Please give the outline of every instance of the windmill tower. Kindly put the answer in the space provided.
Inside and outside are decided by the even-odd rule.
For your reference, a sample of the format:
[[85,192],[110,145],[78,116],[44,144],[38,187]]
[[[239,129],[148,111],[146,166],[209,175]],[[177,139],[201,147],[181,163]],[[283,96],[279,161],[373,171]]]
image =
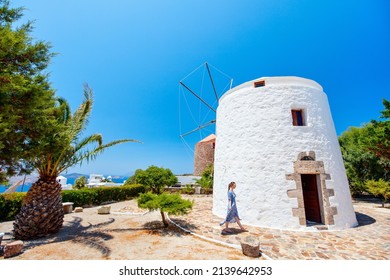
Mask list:
[[216,138],[215,134],[211,134],[197,143],[195,147],[194,162],[194,170],[193,175],[197,176],[201,176],[203,172],[209,165],[213,165],[214,164],[214,160],[215,146]]
[[220,98],[216,118],[216,134],[218,139],[215,152],[213,199],[213,213],[223,217],[226,213],[226,192],[229,182],[233,181],[237,183],[237,202],[240,215],[244,222],[256,226],[289,229],[309,230],[318,225],[328,229],[344,229],[357,225],[344,166],[326,94],[318,83],[307,79],[296,77],[267,77],[244,83],[228,91]]

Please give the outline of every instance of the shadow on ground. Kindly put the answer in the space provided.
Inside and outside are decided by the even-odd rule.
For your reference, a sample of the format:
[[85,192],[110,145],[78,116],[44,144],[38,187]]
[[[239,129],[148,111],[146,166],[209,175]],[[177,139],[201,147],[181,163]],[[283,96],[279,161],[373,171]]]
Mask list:
[[171,218],[172,222],[176,223],[176,224],[185,229],[191,231],[195,231],[193,230],[199,229],[197,228],[199,227],[194,224],[190,223],[187,221],[183,219],[175,218]]
[[372,217],[365,214],[359,212],[355,212],[358,223],[358,227],[370,225],[376,222],[376,220]]
[[68,225],[63,226],[58,233],[49,236],[34,240],[25,241],[24,251],[35,247],[47,244],[57,243],[65,241],[70,241],[83,244],[89,247],[93,248],[97,250],[104,256],[110,255],[111,251],[104,243],[104,241],[109,240],[113,238],[113,236],[99,229],[105,226],[114,222],[116,219],[111,218],[107,221],[102,223],[96,224],[91,224],[90,222],[88,226],[84,226],[80,223],[84,220],[78,217],[74,217],[73,221],[70,221]]
[[[145,231],[149,234],[163,236],[171,236],[180,237],[189,234],[170,223],[168,227],[165,227],[161,221],[156,221],[148,222],[137,228],[117,228],[105,229],[105,227],[115,222],[115,218],[110,218],[106,221],[101,223],[95,224],[90,223],[86,226],[82,225],[83,219],[79,217],[73,217],[73,220],[68,222],[61,229],[59,233],[38,239],[34,240],[25,241],[24,250],[28,250],[39,246],[67,241],[71,241],[77,243],[82,244],[98,251],[104,257],[108,257],[112,252],[105,241],[115,238],[109,233],[120,232],[124,232]],[[193,229],[197,227],[191,224],[187,224],[184,220],[180,220],[180,222],[188,225],[186,226]]]
[[70,241],[82,244],[91,248],[95,249],[100,252],[103,257],[107,257],[112,253],[111,249],[107,246],[105,241],[115,238],[109,232],[129,232],[149,229],[146,227],[134,228],[108,229],[104,229],[104,227],[115,222],[115,218],[110,218],[106,221],[101,223],[95,224],[90,223],[86,226],[82,226],[83,219],[75,216],[72,221],[62,227],[59,233],[55,234],[35,240],[25,241],[24,251],[41,245],[57,243],[65,241]]
[[236,235],[244,232],[246,232],[240,229],[234,228],[233,228],[229,228],[229,230],[224,229],[221,231],[221,235]]
[[148,230],[148,233],[153,235],[168,236],[172,236],[181,237],[188,234],[187,232],[177,227],[171,223],[169,223],[168,227],[165,227],[163,223],[160,221],[151,221],[153,222],[148,222],[144,224],[144,229]]

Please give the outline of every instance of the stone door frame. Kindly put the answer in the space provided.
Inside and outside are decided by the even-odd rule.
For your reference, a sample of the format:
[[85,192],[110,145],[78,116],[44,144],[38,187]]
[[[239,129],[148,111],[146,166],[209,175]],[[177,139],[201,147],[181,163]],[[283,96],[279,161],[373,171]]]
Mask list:
[[317,187],[319,195],[321,218],[324,225],[334,225],[334,217],[337,213],[337,207],[330,206],[329,197],[334,196],[334,189],[328,189],[326,186],[326,180],[330,180],[331,176],[325,172],[324,164],[323,161],[316,161],[316,156],[314,151],[310,151],[308,152],[300,152],[297,157],[297,161],[293,162],[294,173],[286,174],[286,180],[294,180],[296,185],[294,189],[287,190],[287,194],[289,198],[296,198],[298,203],[298,207],[292,209],[292,215],[298,218],[300,225],[306,226],[306,217],[304,205],[303,193],[301,177],[301,174],[317,174]]

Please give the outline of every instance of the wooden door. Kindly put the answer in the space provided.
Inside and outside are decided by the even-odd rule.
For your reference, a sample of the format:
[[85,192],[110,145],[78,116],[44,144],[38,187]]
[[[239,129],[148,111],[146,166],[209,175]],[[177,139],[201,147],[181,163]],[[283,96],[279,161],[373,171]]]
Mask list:
[[320,206],[319,201],[317,182],[317,175],[313,174],[301,174],[302,189],[303,193],[305,212],[306,216],[306,220],[318,223],[322,223],[321,218]]

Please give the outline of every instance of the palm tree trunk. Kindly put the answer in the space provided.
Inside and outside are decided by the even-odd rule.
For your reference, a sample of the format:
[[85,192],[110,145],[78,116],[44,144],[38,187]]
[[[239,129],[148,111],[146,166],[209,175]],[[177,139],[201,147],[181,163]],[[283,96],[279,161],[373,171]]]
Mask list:
[[62,227],[64,214],[62,205],[61,186],[56,180],[56,178],[40,178],[34,183],[27,193],[27,194],[20,212],[16,215],[14,225],[14,234],[16,239],[27,240],[34,239],[58,232],[61,227]]

